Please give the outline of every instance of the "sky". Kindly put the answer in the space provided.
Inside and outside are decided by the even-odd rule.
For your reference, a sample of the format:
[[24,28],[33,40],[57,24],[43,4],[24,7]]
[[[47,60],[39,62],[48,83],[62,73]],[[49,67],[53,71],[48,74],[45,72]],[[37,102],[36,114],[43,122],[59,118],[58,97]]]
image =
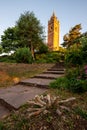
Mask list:
[[47,37],[47,32],[48,22],[54,11],[57,17],[60,22],[60,43],[64,42],[63,41],[63,36],[67,33],[68,33],[71,28],[78,24],[81,24],[82,28],[81,33],[82,31],[82,33],[87,31],[87,0],[0,0],[0,38],[2,34],[3,36],[3,32],[9,27],[11,27],[15,26],[16,22],[19,18],[21,14],[22,14],[26,11],[30,11],[31,12],[33,11],[38,20],[40,20],[41,25],[44,26],[46,34]]

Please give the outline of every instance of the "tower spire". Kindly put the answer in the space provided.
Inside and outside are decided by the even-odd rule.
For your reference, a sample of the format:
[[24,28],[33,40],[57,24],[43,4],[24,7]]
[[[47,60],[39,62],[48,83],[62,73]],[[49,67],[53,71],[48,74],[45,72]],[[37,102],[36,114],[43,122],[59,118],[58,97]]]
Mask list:
[[56,16],[54,11],[53,10],[53,15],[51,16],[55,17]]

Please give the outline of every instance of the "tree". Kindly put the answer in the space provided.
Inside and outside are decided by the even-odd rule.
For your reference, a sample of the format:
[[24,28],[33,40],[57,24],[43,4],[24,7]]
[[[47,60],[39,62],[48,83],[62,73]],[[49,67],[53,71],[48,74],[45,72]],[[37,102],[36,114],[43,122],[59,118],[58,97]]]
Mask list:
[[79,31],[83,28],[81,28],[81,24],[77,24],[79,25],[76,25],[72,28],[71,29],[69,32],[70,33],[65,34],[63,38],[64,42],[62,45],[68,48],[72,46],[74,44],[78,44],[76,45],[80,44],[79,39],[80,35],[81,37],[81,32]]
[[30,49],[32,53],[33,59],[34,57],[34,52],[37,47],[42,43],[43,37],[43,28],[40,24],[40,22],[35,16],[33,12],[25,12],[23,15],[22,13],[19,19],[16,23],[17,31],[17,35],[19,39],[19,46],[25,47],[25,46],[30,48]]
[[3,49],[5,52],[9,52],[16,49],[17,47],[17,42],[16,31],[16,27],[11,27],[13,28],[10,27],[8,28],[4,31],[4,35],[1,36],[1,45]]
[[40,22],[35,16],[33,12],[28,12],[30,11],[26,12],[23,14],[21,14],[21,15],[16,23],[17,24],[13,27],[12,28],[10,27],[5,30],[3,35],[1,37],[1,44],[5,52],[9,52],[10,51],[18,49],[16,48],[21,48],[26,47],[30,48],[30,49],[32,53],[33,59],[34,57],[34,51],[38,49],[41,44],[42,44],[44,39],[44,35],[43,35],[44,33],[42,25],[41,26]]

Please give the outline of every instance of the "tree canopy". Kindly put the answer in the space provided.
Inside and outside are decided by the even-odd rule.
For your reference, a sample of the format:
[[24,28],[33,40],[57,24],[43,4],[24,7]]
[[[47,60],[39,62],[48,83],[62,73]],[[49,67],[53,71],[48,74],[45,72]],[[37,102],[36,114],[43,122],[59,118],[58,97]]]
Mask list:
[[21,14],[17,22],[16,23],[15,27],[9,28],[5,30],[3,35],[1,37],[1,44],[5,50],[6,51],[10,51],[16,49],[20,47],[22,48],[25,47],[29,47],[32,52],[34,53],[34,50],[38,48],[40,44],[44,43],[43,42],[44,36],[43,26],[39,23],[41,22],[36,18],[34,13],[32,12],[26,11],[28,12],[23,12],[25,13]]
[[41,42],[43,38],[43,28],[40,23],[40,22],[35,16],[33,12],[25,12],[23,15],[22,13],[19,19],[16,23],[17,30],[17,34],[19,39],[19,44],[21,44],[23,46],[30,47],[31,50],[31,44],[35,49],[37,47],[37,43],[38,45],[40,41]]
[[18,47],[16,45],[17,43],[17,39],[15,31],[16,33],[16,27],[10,27],[8,28],[4,31],[4,35],[1,36],[1,45],[4,51],[7,52],[14,50]]
[[81,34],[80,30],[82,29],[81,24],[77,24],[79,25],[76,25],[72,28],[71,29],[69,32],[70,33],[65,34],[63,38],[64,42],[62,45],[68,48],[74,44],[75,43],[79,44],[78,38],[82,35]]

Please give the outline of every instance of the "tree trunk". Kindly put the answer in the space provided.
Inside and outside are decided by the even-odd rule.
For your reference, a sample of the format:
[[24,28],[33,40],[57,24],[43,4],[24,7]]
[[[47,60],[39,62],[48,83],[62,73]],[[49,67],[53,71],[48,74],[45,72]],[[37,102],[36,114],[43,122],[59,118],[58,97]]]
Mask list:
[[34,60],[35,60],[34,51],[34,49],[32,43],[31,44],[31,52],[33,59]]

